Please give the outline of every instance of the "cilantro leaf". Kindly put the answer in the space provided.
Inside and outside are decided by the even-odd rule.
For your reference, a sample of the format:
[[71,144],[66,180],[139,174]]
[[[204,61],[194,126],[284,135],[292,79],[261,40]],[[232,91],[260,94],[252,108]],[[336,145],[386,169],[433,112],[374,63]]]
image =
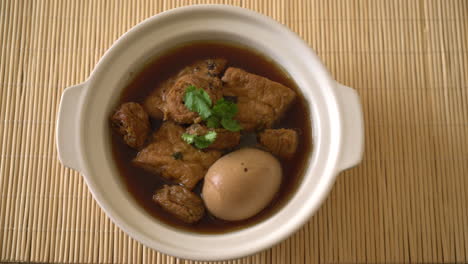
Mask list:
[[189,110],[197,113],[205,120],[212,115],[212,109],[211,111],[212,102],[207,92],[202,89],[197,89],[195,86],[191,85],[186,88],[184,96],[184,104]]
[[213,115],[208,118],[206,124],[207,122],[207,127],[210,128],[218,128],[220,125],[220,120],[217,116]]
[[194,144],[197,148],[201,149],[206,148],[210,145],[216,140],[217,134],[215,131],[209,131],[209,132],[202,136],[193,135],[186,133],[182,134],[182,139],[189,144]]
[[217,133],[214,131],[209,131],[208,133],[202,136],[199,136],[195,137],[195,146],[200,149],[206,148],[214,142],[217,136]]
[[213,108],[213,113],[218,116],[222,118],[226,118],[231,119],[237,114],[238,110],[237,106],[234,102],[228,101],[223,98],[221,98],[221,99],[217,101]]
[[196,90],[196,87],[192,85],[187,87],[184,96],[184,103],[185,105],[189,110],[194,108],[194,94]]
[[219,100],[218,100],[214,106],[213,109],[213,115],[217,117],[221,120],[221,124],[223,128],[227,129],[227,130],[235,132],[241,130],[241,127],[237,121],[232,118],[237,114],[238,110],[237,104],[233,102],[226,100],[223,98]]
[[205,101],[208,102],[208,103],[210,107],[212,106],[212,102],[210,97],[208,93],[204,90],[203,89],[199,89],[199,91]]
[[[238,110],[237,104],[224,98],[219,99],[214,106],[207,92],[202,89],[199,89],[192,85],[191,85],[186,88],[184,96],[184,105],[191,111],[198,113],[202,119],[206,121],[206,125],[210,128],[217,128],[222,127],[230,131],[236,132],[242,129],[242,128],[238,122],[232,118],[237,114]],[[183,139],[190,144],[194,143],[197,145],[195,138]],[[203,143],[199,143],[200,146],[206,145]]]
[[231,118],[223,118],[221,121],[222,126],[226,129],[230,131],[235,132],[240,131],[242,128],[238,121]]
[[198,135],[187,134],[189,133],[183,133],[182,135],[182,139],[189,144],[190,144],[194,143],[195,139],[195,137]]

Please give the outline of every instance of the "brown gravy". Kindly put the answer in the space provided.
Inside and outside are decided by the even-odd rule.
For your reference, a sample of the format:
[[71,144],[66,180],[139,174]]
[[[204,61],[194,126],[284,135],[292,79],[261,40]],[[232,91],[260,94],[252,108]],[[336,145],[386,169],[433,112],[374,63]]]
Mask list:
[[[141,72],[137,73],[121,95],[119,104],[128,101],[142,102],[155,86],[185,66],[196,60],[212,57],[225,57],[228,61],[228,65],[241,68],[249,72],[263,76],[292,88],[297,92],[298,97],[283,119],[278,123],[277,127],[296,129],[299,133],[300,139],[298,149],[294,159],[289,161],[281,160],[283,171],[283,181],[279,192],[269,206],[257,215],[249,219],[236,222],[229,222],[217,219],[207,213],[199,222],[190,225],[180,221],[164,211],[152,200],[153,193],[164,184],[168,182],[161,178],[132,165],[131,161],[136,155],[136,151],[126,146],[120,136],[113,132],[111,137],[113,157],[122,179],[131,195],[135,199],[136,203],[144,208],[146,212],[163,222],[171,226],[189,231],[200,233],[221,233],[235,230],[256,224],[271,216],[284,206],[298,187],[307,166],[307,161],[312,149],[310,114],[306,101],[295,84],[282,69],[269,59],[253,51],[243,47],[230,45],[217,42],[197,42],[175,48],[159,57],[145,66]],[[199,194],[201,192],[202,180],[193,191]],[[153,129],[159,127],[160,123],[152,120]]]

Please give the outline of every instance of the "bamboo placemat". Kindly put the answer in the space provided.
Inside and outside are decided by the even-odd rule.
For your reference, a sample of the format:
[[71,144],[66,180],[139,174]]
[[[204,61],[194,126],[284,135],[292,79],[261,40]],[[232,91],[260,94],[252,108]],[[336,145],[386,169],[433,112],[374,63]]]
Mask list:
[[126,1],[76,0],[64,1],[0,0],[0,150],[0,261],[75,263],[186,263],[147,248],[127,236],[108,219],[94,201],[79,174],[59,165],[55,144],[55,125],[59,99],[64,88],[85,81],[98,60],[118,37],[139,22],[162,11],[179,6],[200,3],[223,3],[242,6],[270,16],[296,31],[315,49],[338,81],[355,88],[361,96],[365,115],[366,145],[364,161],[361,165],[340,175],[329,197],[320,210],[301,230],[279,245],[254,256],[227,263],[389,263],[468,262],[468,1],[414,1],[336,0],[332,1],[244,0],[220,1],[160,1],[154,0]]

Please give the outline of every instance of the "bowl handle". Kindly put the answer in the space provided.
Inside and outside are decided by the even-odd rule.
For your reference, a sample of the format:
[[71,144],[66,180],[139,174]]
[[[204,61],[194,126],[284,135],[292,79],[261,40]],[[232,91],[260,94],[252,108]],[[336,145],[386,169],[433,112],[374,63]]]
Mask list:
[[339,163],[338,164],[341,171],[355,166],[362,161],[364,146],[364,123],[362,107],[358,93],[354,89],[341,84],[337,83],[337,93],[339,102],[342,109],[341,110],[343,118],[343,150],[340,155]]
[[86,82],[66,88],[62,95],[59,108],[57,125],[56,130],[56,140],[58,152],[58,158],[63,165],[74,170],[80,171],[80,166],[77,152],[78,148],[78,133],[79,111],[79,107],[82,95],[86,89]]

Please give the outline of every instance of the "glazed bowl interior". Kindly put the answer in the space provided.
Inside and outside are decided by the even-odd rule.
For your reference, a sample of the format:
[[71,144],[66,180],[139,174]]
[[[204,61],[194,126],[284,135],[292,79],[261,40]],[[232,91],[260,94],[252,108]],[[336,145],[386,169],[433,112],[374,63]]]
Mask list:
[[[110,218],[131,236],[149,246],[167,254],[189,259],[207,260],[228,259],[248,255],[271,246],[285,238],[300,227],[319,206],[333,183],[336,172],[335,165],[337,160],[341,127],[334,93],[332,88],[333,82],[319,60],[300,38],[275,21],[256,13],[239,8],[215,5],[203,5],[176,9],[148,19],[125,34],[108,50],[96,67],[88,81],[88,89],[82,98],[79,122],[80,131],[78,155],[85,179],[94,197]],[[121,92],[137,72],[151,60],[167,51],[183,44],[204,40],[217,41],[245,46],[262,54],[271,59],[283,68],[286,73],[293,78],[309,104],[313,135],[313,154],[309,156],[309,164],[300,186],[287,204],[273,216],[255,225],[240,230],[222,234],[201,234],[178,230],[159,221],[144,211],[131,197],[122,181],[112,158],[108,117],[118,101]]]

